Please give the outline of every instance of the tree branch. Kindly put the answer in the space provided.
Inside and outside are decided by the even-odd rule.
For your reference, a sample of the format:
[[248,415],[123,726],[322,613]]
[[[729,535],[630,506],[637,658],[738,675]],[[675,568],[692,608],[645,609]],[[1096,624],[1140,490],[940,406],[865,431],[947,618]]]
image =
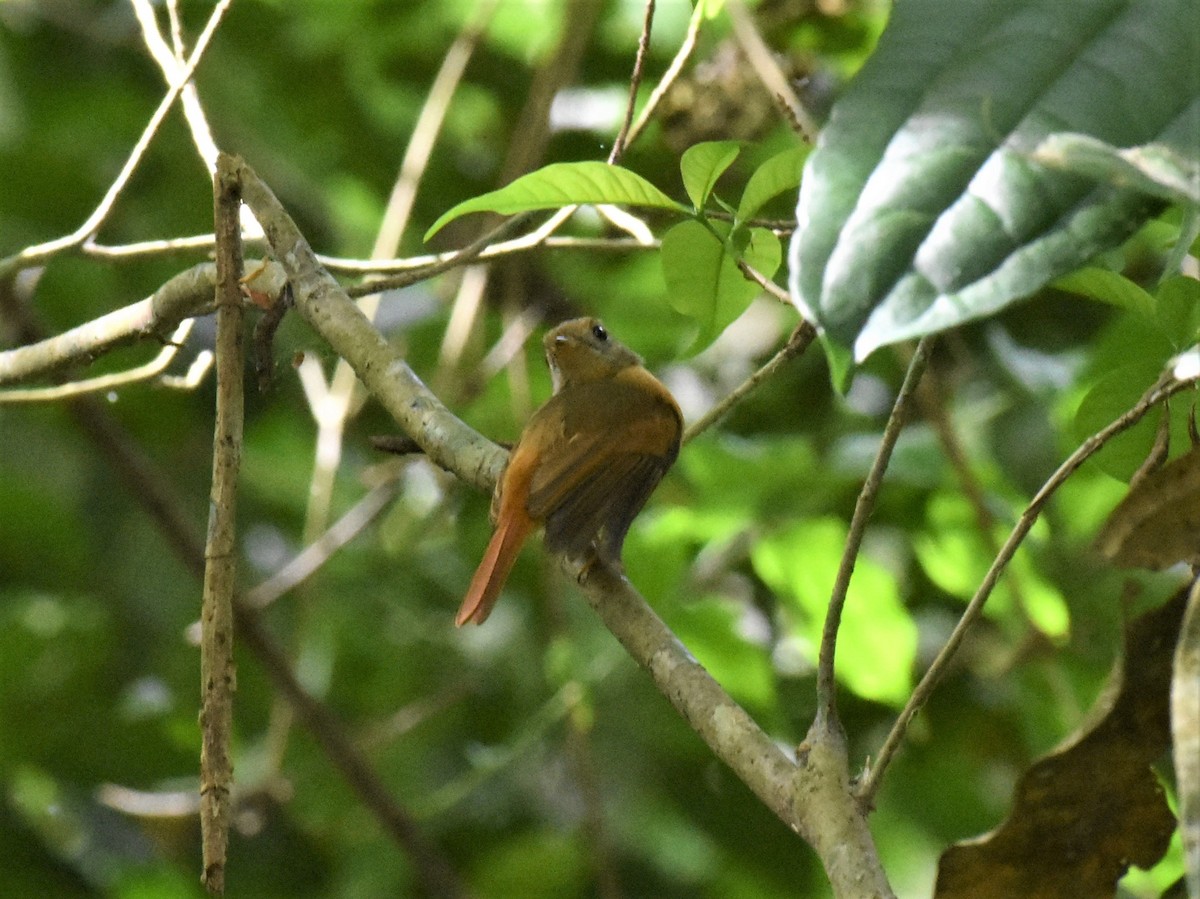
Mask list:
[[203,855],[203,881],[209,892],[223,896],[233,774],[232,755],[232,718],[236,671],[233,658],[233,606],[237,574],[237,486],[243,439],[243,388],[244,354],[243,313],[240,282],[242,267],[239,218],[240,204],[238,185],[225,165],[218,165],[214,186],[214,214],[217,239],[217,383],[213,449],[213,468],[201,619],[201,747],[200,808]]
[[305,239],[272,192],[244,162],[235,160],[244,198],[261,222],[274,255],[289,273],[297,310],[342,358],[346,359],[369,392],[400,425],[434,463],[483,490],[491,490],[504,463],[505,452],[456,418],[412,371],[404,360],[373,326],[318,261]]
[[1081,465],[1111,439],[1134,425],[1155,406],[1181,390],[1193,386],[1195,380],[1179,380],[1172,376],[1164,376],[1128,411],[1105,428],[1085,440],[1060,466],[1040,489],[1027,506],[997,555],[955,628],[915,689],[894,724],[877,756],[874,766],[864,777],[860,785],[858,796],[865,809],[872,804],[887,769],[901,742],[912,719],[936,688],[969,630],[981,615],[985,604],[1001,575],[1053,494]]
[[[707,744],[779,818],[818,850],[840,897],[891,896],[868,831],[850,791],[844,749],[838,750],[840,735],[829,735],[816,728],[810,734],[805,766],[798,771],[778,746],[695,660],[625,578],[595,565],[582,585],[589,602],[634,659],[648,671],[656,685]],[[484,490],[491,490],[504,462],[505,452],[464,425],[430,392],[325,271],[280,203],[248,166],[237,160],[244,198],[263,224],[274,254],[288,271],[299,313],[352,367],[367,389],[435,463]],[[825,820],[835,806],[839,812],[833,827]]]

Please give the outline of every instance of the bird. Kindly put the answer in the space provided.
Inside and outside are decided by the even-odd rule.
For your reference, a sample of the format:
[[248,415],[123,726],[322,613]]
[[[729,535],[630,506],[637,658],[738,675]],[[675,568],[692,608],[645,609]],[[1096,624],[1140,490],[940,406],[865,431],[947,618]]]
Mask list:
[[493,493],[491,512],[496,527],[456,616],[456,626],[487,620],[525,540],[543,523],[546,549],[584,563],[584,575],[597,561],[621,571],[621,551],[628,528],[679,454],[683,424],[681,409],[667,388],[645,368],[639,355],[613,338],[597,318],[587,317],[566,321],[547,332],[543,344],[553,383],[553,395],[528,419]]

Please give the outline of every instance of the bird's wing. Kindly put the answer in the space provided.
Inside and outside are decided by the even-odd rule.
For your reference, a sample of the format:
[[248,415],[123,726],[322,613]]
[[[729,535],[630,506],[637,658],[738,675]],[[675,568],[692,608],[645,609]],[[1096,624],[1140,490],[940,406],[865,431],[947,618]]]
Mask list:
[[639,385],[610,380],[565,387],[540,412],[527,430],[529,438],[542,439],[545,450],[530,480],[527,508],[532,518],[546,521],[547,546],[554,550],[580,555],[604,529],[603,542],[612,555],[618,554],[627,528],[678,453],[681,424],[678,409],[661,386],[654,382],[665,400]]

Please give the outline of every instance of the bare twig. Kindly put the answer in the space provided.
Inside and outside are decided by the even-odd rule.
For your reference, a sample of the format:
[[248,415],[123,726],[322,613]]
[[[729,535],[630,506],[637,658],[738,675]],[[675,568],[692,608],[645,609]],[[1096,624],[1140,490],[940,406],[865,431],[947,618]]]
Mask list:
[[[122,371],[86,379],[67,382],[51,387],[31,388],[19,388],[0,392],[0,403],[33,402],[50,402],[81,395],[115,389],[117,387],[153,378],[162,373],[174,359],[192,329],[195,320],[189,319],[181,323],[168,342],[153,359],[143,365]],[[203,354],[206,366],[211,357],[206,350]]]
[[[760,801],[817,851],[833,886],[836,897],[892,897],[868,827],[849,790],[845,748],[840,735],[815,727],[798,750],[795,764],[702,667],[626,579],[603,566],[592,566],[581,587],[590,605],[635,660],[645,668],[659,690],[716,755],[753,791]],[[579,574],[568,565],[569,574]]]
[[901,742],[912,719],[936,688],[967,633],[981,615],[985,604],[1001,575],[1053,494],[1081,465],[1111,439],[1134,425],[1153,408],[1178,391],[1191,387],[1195,381],[1180,381],[1165,375],[1129,410],[1105,428],[1086,439],[1060,466],[1031,500],[1000,550],[949,638],[913,692],[889,733],[871,769],[864,774],[858,793],[859,800],[865,808],[871,805],[880,786],[884,775]]
[[245,202],[251,206],[266,228],[274,257],[284,265],[295,294],[296,309],[341,357],[348,360],[369,392],[417,443],[434,463],[468,482],[490,492],[504,462],[505,452],[456,418],[411,370],[394,347],[384,339],[319,263],[298,228],[271,191],[244,162],[239,167]]
[[185,319],[212,310],[215,267],[212,263],[203,263],[178,274],[165,283],[150,297],[62,333],[28,345],[0,352],[0,385],[52,375],[71,366],[87,362],[113,349],[148,337],[164,343]]
[[[523,215],[509,219],[491,233],[491,237],[483,240],[483,248],[471,258],[486,261],[536,249],[559,249],[622,253],[635,249],[657,249],[657,241],[645,242],[639,239],[559,236],[544,234],[544,224],[531,234],[496,243],[491,242],[500,233],[506,233],[514,227],[511,223],[528,221]],[[461,257],[464,250],[386,260],[363,260],[319,254],[316,259],[331,271],[350,274],[383,274],[415,271],[419,272],[416,281],[466,263]],[[379,289],[388,289],[416,282],[412,281],[393,282],[380,280]],[[359,294],[373,286],[373,282],[360,288],[351,288]]]
[[375,241],[372,258],[385,258],[395,256],[410,218],[413,202],[452,98],[496,8],[499,0],[483,0],[477,6],[468,22],[447,51],[414,126]]
[[808,321],[804,321],[794,329],[787,342],[772,358],[700,418],[693,422],[685,431],[683,442],[688,442],[709,428],[762,383],[771,377],[787,362],[803,354],[817,334],[815,329]]
[[233,693],[236,684],[233,651],[233,598],[236,590],[237,554],[236,524],[237,482],[242,448],[244,344],[240,277],[242,270],[239,217],[239,193],[235,166],[220,165],[214,183],[214,206],[217,241],[217,384],[212,483],[201,622],[202,741],[200,786],[204,884],[211,893],[223,896],[230,810],[230,792],[233,778],[231,740]]
[[589,603],[633,658],[645,667],[655,684],[701,738],[785,824],[808,839],[808,826],[791,790],[795,767],[779,747],[695,660],[626,578],[601,565],[592,565],[581,587]]
[[191,55],[152,116],[117,177],[113,181],[98,206],[74,232],[63,237],[24,249],[19,253],[0,262],[0,278],[8,277],[15,271],[39,263],[64,250],[77,247],[96,233],[112,209],[118,197],[124,190],[179,93],[190,79],[203,56],[216,29],[229,7],[231,0],[218,0],[201,34]]
[[630,132],[634,109],[636,105],[638,89],[642,79],[645,59],[649,44],[655,10],[655,0],[646,0],[644,19],[629,85],[629,95],[621,128],[614,142],[607,160],[609,164],[615,164],[623,155]]
[[141,241],[127,244],[113,245],[101,244],[90,238],[79,247],[83,255],[103,259],[126,259],[144,256],[161,256],[211,250],[215,244],[213,233],[183,237]]
[[[413,859],[418,875],[430,895],[453,897],[468,895],[447,860],[422,835],[411,816],[394,799],[354,745],[342,724],[329,708],[302,688],[284,653],[263,626],[255,611],[239,601],[234,606],[235,623],[240,641],[258,661],[276,689],[286,697],[336,769],[391,838]],[[191,520],[167,478],[115,422],[105,405],[86,395],[67,401],[69,410],[98,453],[109,464],[134,500],[140,503],[181,562],[193,576],[204,578],[204,545],[195,534]],[[22,340],[35,341],[42,336],[27,317],[18,321]],[[213,301],[210,281],[208,302]]]
[[[445,56],[421,112],[405,153],[372,254],[375,258],[395,256],[411,212],[413,200],[440,130],[450,101],[465,71],[466,65],[483,35],[485,26],[495,7],[495,0],[486,0],[477,7],[475,17],[466,24]],[[305,540],[310,542],[327,527],[334,480],[341,461],[345,424],[361,403],[362,393],[352,369],[342,357],[336,364],[328,385],[312,404],[318,430],[314,463],[305,518]],[[377,287],[358,300],[359,309],[371,321],[378,310],[380,295]],[[472,252],[483,250],[473,245]]]
[[263,608],[302,583],[367,526],[374,521],[395,497],[400,486],[397,478],[390,478],[372,489],[366,494],[316,540],[308,545],[276,573],[245,594],[244,603],[253,608]]
[[[153,5],[147,0],[130,0],[141,30],[144,44],[161,71],[168,85],[178,82],[182,73],[184,49],[177,16],[172,16],[172,46],[168,46],[159,28]],[[196,148],[207,170],[211,173],[215,172],[216,159],[218,151],[205,115],[201,106],[194,82],[188,80],[181,89],[179,99]]]
[[675,56],[661,79],[652,91],[640,113],[626,136],[625,146],[632,145],[640,135],[657,109],[663,98],[682,72],[695,49],[701,25],[704,19],[706,4],[696,3],[685,36]]
[[758,284],[765,293],[788,307],[792,307],[792,301],[787,292],[773,281],[751,266],[743,259],[739,259],[736,264],[744,276]]
[[738,43],[761,82],[783,108],[788,119],[796,123],[806,141],[811,144],[815,143],[818,128],[782,71],[775,57],[763,39],[742,0],[728,0],[726,5]]
[[933,338],[928,336],[919,341],[885,428],[875,459],[857,499],[838,571],[836,576],[824,625],[818,659],[817,680],[818,720],[833,728],[837,719],[834,659],[838,631],[851,577],[878,491],[897,440],[907,419],[917,385],[925,368]]

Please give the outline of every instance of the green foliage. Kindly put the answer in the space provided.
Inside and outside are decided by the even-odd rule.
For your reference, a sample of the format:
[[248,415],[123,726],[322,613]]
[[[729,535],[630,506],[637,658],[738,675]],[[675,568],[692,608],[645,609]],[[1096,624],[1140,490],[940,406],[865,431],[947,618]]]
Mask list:
[[738,265],[739,260],[764,273],[773,273],[781,261],[782,251],[778,240],[769,229],[732,226],[724,222],[705,223],[689,220],[676,225],[664,235],[662,245],[663,272],[671,305],[678,312],[696,322],[699,329],[692,346],[705,347],[744,312],[749,302],[760,290],[755,283],[746,279]]
[[[673,226],[662,236],[662,269],[672,307],[697,325],[690,345],[698,349],[707,346],[740,315],[762,288],[744,275],[738,264],[746,264],[769,280],[776,272],[783,256],[780,241],[770,229],[745,224],[771,199],[797,187],[806,149],[791,148],[775,155],[754,170],[747,183],[733,223],[707,217],[705,209],[717,183],[742,152],[738,141],[710,141],[694,145],[684,152],[679,163],[682,180],[696,216]],[[503,188],[463,201],[443,213],[425,234],[426,241],[454,219],[473,212],[490,211],[508,215],[585,204],[623,205],[686,214],[688,210],[637,174],[619,166],[589,161],[572,163],[554,163],[519,178]],[[717,199],[716,203],[729,213],[732,209]]]
[[680,206],[639,175],[621,167],[607,165],[601,162],[587,161],[575,163],[556,163],[521,177],[503,188],[460,203],[445,212],[425,233],[425,240],[429,239],[447,223],[458,217],[472,212],[489,211],[508,214],[555,208],[576,204],[620,204],[652,208],[681,210]]
[[[956,4],[919,0],[899,5],[879,47],[840,102],[807,168],[800,196],[791,265],[792,294],[829,336],[861,360],[880,346],[953,327],[1004,308],[1124,240],[1155,208],[1146,195],[1191,200],[1183,185],[1194,181],[1196,136],[1200,127],[1200,84],[1179,61],[1194,55],[1193,31],[1178,25],[1194,14],[1189,0],[1170,0],[1135,9],[1101,0],[1064,4],[1049,0],[1013,5],[976,0]],[[1119,155],[1112,146],[1160,145]],[[1067,139],[1053,136],[1063,131],[1084,133]]]
[[[821,865],[680,720],[532,540],[486,627],[456,632],[452,615],[488,538],[488,500],[418,458],[381,455],[368,440],[396,427],[370,400],[345,429],[327,517],[312,513],[317,404],[289,362],[300,351],[330,372],[336,360],[296,316],[277,335],[274,389],[248,395],[241,498],[242,584],[260,585],[383,478],[397,478],[396,499],[304,582],[261,611],[266,628],[421,832],[481,896],[590,896],[610,877],[627,896],[827,896]],[[422,233],[453,242],[459,216],[610,202],[644,214],[662,249],[539,249],[500,260],[475,312],[455,273],[384,295],[377,324],[451,409],[493,439],[511,441],[551,388],[538,343],[542,323],[595,313],[670,385],[693,421],[772,355],[798,322],[791,307],[766,300],[737,264],[779,278],[781,218],[808,159],[805,190],[850,203],[872,171],[940,211],[957,197],[940,179],[962,159],[934,128],[929,155],[885,162],[881,135],[908,121],[927,87],[952,100],[957,79],[891,42],[839,108],[812,158],[783,121],[764,135],[696,122],[660,115],[615,168],[600,162],[620,123],[614,118],[551,133],[533,172],[496,189],[510,151],[523,149],[522,112],[571,22],[564,4],[503,0],[467,68],[421,181],[401,252],[420,254]],[[113,446],[130,448],[165,485],[165,504],[198,536],[207,524],[213,394],[211,375],[190,393],[138,382],[94,398],[112,439],[99,439],[87,406],[0,405],[0,893],[150,898],[201,895],[195,815],[139,812],[113,786],[161,801],[196,794],[199,656],[191,639],[201,588],[143,500],[159,495],[114,462]],[[1190,244],[1187,217],[1170,213],[1139,233],[1137,244],[1067,275],[1068,250],[1045,243],[1018,260],[1054,288],[983,323],[974,304],[934,357],[936,378],[896,451],[856,565],[836,652],[839,704],[855,766],[876,758],[881,740],[1031,495],[1073,446],[1125,411],[1200,334],[1200,290],[1190,277],[1159,278],[1168,246]],[[829,318],[824,343],[784,367],[684,450],[628,536],[626,572],[687,648],[783,747],[800,744],[813,717],[816,650],[850,515],[907,361],[896,351],[867,359],[846,397],[831,390],[829,373],[850,368],[852,340]],[[1051,504],[890,770],[871,823],[899,895],[929,895],[942,849],[995,826],[1006,812],[999,789],[1080,724],[1118,653],[1124,582],[1089,547],[1101,523],[1155,439],[1153,416],[1078,472]],[[478,4],[464,1],[375,4],[238,0],[196,77],[218,144],[244,155],[277,191],[319,254],[366,258],[427,92],[447,50]],[[13,190],[0,191],[0,254],[71,232],[100,200],[165,88],[124,5],[66,26],[35,4],[2,4],[0,163]],[[230,896],[419,896],[413,865],[287,708],[256,656],[239,640]],[[936,56],[975,36],[972,86],[994,88],[988,109],[961,104],[977,157],[992,152],[1024,101],[1036,98],[1056,27],[1029,46],[1004,33],[976,49],[1011,4],[909,0],[896,6],[908,38],[934,40]],[[137,301],[208,250],[111,259],[77,251],[22,274],[0,300],[0,351],[26,339],[20,311],[55,334]],[[199,233],[210,227],[211,191],[182,116],[173,112],[99,238],[109,244]],[[882,4],[850,3],[844,11],[761,25],[775,50],[800,60],[815,95],[861,65],[884,25]],[[570,85],[591,98],[626,96],[642,6],[608,2]],[[1149,168],[1110,133],[1103,148],[1069,143],[1063,153],[1084,196],[1110,196],[1112,179],[1146,178],[1169,191],[1190,160]],[[1162,64],[1092,82],[1098,93],[1120,90],[1153,130],[1184,66]],[[877,278],[881,247],[922,227],[901,213],[859,231],[846,248],[854,277]],[[660,5],[639,103],[679,49],[688,16]],[[696,64],[719,73],[731,30],[720,0],[704,0]],[[933,256],[944,266],[1010,247],[974,218]],[[147,341],[68,377],[138,365],[160,348]],[[689,82],[684,112],[704,120],[715,82]],[[204,318],[170,371],[178,375],[212,340]],[[1171,405],[1173,453],[1188,447],[1186,394]],[[591,239],[610,234],[585,208],[560,233]],[[1026,173],[1039,146],[1021,144],[1001,174]],[[1153,604],[1174,582],[1142,575],[1142,604]],[[192,39],[209,4],[183,5],[185,35]],[[973,477],[991,528],[966,498],[965,475]],[[537,321],[523,351],[498,340]],[[792,262],[791,277],[822,279],[825,268]],[[936,424],[938,413],[959,442],[957,459]],[[1142,884],[1178,872],[1178,853]],[[1049,5],[1024,3],[1031,16],[1052,17]],[[823,210],[811,239],[834,227]],[[1131,58],[1156,43],[1127,40]],[[1019,192],[1018,213],[1042,209]]]

